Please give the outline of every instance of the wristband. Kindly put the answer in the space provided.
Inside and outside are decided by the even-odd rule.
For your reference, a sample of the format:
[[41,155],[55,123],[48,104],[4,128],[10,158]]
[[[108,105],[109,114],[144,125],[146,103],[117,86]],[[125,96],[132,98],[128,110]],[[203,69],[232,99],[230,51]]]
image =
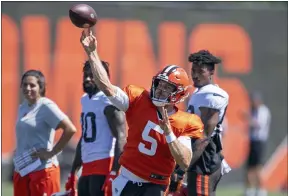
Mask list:
[[177,139],[173,132],[170,132],[170,134],[166,136],[165,136],[167,144],[168,143],[170,143],[176,140]]

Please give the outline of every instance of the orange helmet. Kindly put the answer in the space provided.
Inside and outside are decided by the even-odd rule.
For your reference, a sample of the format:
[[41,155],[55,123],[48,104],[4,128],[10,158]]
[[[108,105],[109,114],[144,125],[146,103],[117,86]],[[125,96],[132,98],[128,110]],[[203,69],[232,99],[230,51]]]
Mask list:
[[[189,89],[192,85],[189,85],[189,78],[185,70],[182,68],[176,65],[168,65],[155,76],[153,77],[152,81],[152,85],[150,95],[153,103],[157,106],[164,106],[168,104],[176,104],[181,102],[185,100],[189,95]],[[160,99],[155,97],[155,92],[159,83],[160,80],[164,81],[175,86],[175,90],[172,92],[170,94],[166,99]]]

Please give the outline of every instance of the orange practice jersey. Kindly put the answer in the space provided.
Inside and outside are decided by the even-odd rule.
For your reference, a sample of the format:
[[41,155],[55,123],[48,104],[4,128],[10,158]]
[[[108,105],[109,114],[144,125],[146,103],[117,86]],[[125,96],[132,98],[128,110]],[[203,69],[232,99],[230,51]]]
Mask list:
[[[154,106],[150,98],[148,91],[140,87],[129,85],[124,90],[129,98],[129,107],[126,113],[126,117],[129,128],[127,142],[125,146],[124,151],[120,159],[120,164],[136,175],[144,179],[154,183],[168,185],[171,173],[173,172],[175,165],[175,160],[171,154],[162,129],[160,129],[158,119],[156,106]],[[203,138],[204,135],[203,130],[203,124],[200,118],[196,115],[180,111],[176,107],[177,111],[169,117],[170,122],[174,133],[176,137],[183,136],[188,136],[194,138]],[[156,176],[164,177],[162,179],[156,178]]]

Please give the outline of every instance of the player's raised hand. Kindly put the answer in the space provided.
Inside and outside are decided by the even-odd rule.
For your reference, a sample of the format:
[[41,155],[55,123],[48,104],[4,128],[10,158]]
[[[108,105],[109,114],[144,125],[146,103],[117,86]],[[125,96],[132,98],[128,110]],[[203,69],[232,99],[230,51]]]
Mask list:
[[159,120],[159,125],[164,132],[165,136],[166,135],[170,134],[172,130],[171,125],[169,119],[169,117],[167,111],[164,107],[158,107],[158,109],[162,116],[162,120]]
[[95,36],[94,36],[92,31],[91,28],[85,28],[82,32],[81,36],[80,41],[83,47],[87,54],[91,54],[89,53],[96,51],[97,47],[97,41]]

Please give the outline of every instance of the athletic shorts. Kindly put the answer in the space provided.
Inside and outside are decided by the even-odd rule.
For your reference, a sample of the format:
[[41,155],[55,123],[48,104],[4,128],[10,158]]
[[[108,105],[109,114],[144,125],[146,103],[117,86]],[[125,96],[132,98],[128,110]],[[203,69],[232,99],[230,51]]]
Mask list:
[[250,147],[248,159],[247,164],[248,168],[250,167],[254,167],[258,165],[261,165],[263,160],[264,148],[264,142],[260,141],[250,141]]
[[152,183],[135,183],[131,181],[128,181],[128,182],[122,191],[120,195],[121,196],[164,196],[165,193],[167,189],[167,186],[163,185],[156,184]]
[[19,173],[15,172],[14,173],[13,178],[13,182],[14,196],[41,196],[45,193],[49,196],[54,193],[60,191],[60,170],[59,166],[52,166],[52,167],[37,171],[30,173],[23,177],[21,177]]
[[91,175],[87,176],[82,176],[79,178],[78,185],[78,196],[103,196],[107,196],[107,194],[105,195],[105,192],[101,190],[106,178],[106,176],[104,175]]
[[215,196],[216,194],[216,189],[218,184],[220,180],[222,175],[221,172],[221,167],[218,169],[213,173],[209,175],[204,175],[198,174],[195,172],[187,172],[187,181],[188,195],[191,196]]

